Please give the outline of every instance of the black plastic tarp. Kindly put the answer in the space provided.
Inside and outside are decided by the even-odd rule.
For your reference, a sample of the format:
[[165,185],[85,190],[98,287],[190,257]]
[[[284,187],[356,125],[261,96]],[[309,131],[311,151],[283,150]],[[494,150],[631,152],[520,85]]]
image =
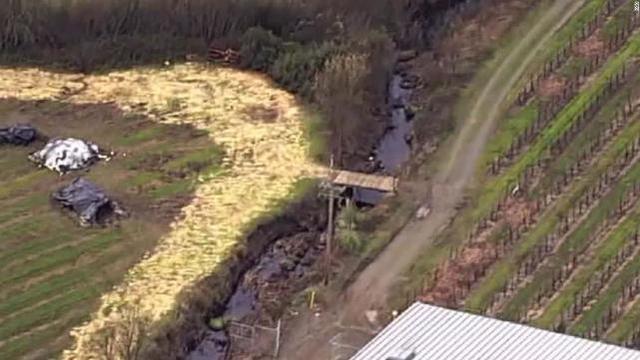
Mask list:
[[0,144],[24,145],[28,145],[36,139],[37,135],[36,129],[29,125],[15,125],[10,127],[4,128],[0,128]]
[[64,187],[53,193],[52,198],[66,208],[71,210],[78,216],[81,226],[88,226],[101,223],[106,216],[116,215],[121,216],[127,215],[116,202],[111,200],[101,188],[84,178],[80,177],[75,179],[70,185]]

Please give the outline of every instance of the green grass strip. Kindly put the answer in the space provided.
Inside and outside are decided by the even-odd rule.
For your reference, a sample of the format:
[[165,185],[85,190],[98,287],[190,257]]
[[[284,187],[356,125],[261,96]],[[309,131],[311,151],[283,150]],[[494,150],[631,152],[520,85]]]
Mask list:
[[[480,163],[487,167],[495,157],[505,153],[517,136],[521,135],[527,127],[531,125],[537,118],[538,106],[538,101],[534,100],[525,107],[519,110],[518,114],[512,117],[505,117],[499,124],[496,132],[492,139],[491,143],[484,152]],[[534,61],[532,66],[539,67],[545,62],[550,60],[567,45],[569,41],[580,33],[584,25],[594,18],[597,13],[603,9],[606,4],[606,0],[598,0],[594,1],[589,1],[551,38],[543,53]],[[526,76],[516,85],[516,89],[520,90],[530,80]],[[571,61],[572,57],[567,61]]]
[[105,266],[112,263],[113,259],[123,256],[123,251],[109,251],[99,255],[97,260],[59,275],[51,277],[30,286],[21,292],[10,294],[8,298],[0,298],[0,319],[30,306],[59,294],[65,293],[70,288],[82,283],[84,284],[88,283],[95,278],[100,278]]
[[132,146],[139,145],[143,143],[162,138],[165,136],[163,128],[158,126],[149,126],[123,137],[119,137],[118,139],[114,141],[114,145],[119,146]]
[[629,284],[640,270],[640,256],[636,256],[632,261],[627,264],[615,278],[610,281],[609,285],[603,293],[599,296],[597,300],[588,310],[584,312],[580,318],[569,327],[569,332],[573,334],[583,334],[594,326],[600,321],[608,311],[609,307],[619,299],[625,286]]
[[[598,112],[595,117],[576,137],[563,152],[562,156],[555,158],[546,171],[546,176],[541,180],[537,189],[547,189],[562,178],[563,174],[577,161],[582,154],[600,134],[604,129],[608,128],[612,121],[612,119],[625,103],[630,92],[628,88],[616,93],[613,98],[606,103]],[[640,74],[629,82],[630,85],[634,85],[636,81],[640,81]]]
[[7,359],[17,359],[29,353],[39,349],[48,348],[49,343],[67,334],[68,329],[79,324],[88,318],[88,313],[79,313],[74,315],[62,322],[57,323],[53,326],[49,326],[40,330],[36,330],[24,336],[8,341],[0,347],[0,353]]
[[80,256],[88,254],[98,252],[105,249],[120,240],[121,234],[118,232],[114,233],[110,233],[95,237],[91,241],[75,246],[73,245],[65,247],[39,257],[8,273],[4,271],[0,272],[0,288],[5,289],[29,278],[34,277],[53,270],[66,264],[72,265]]
[[[22,215],[31,215],[36,208],[49,205],[49,198],[39,193],[30,193],[18,201],[8,206],[6,204],[0,211],[0,225]],[[0,244],[2,244],[4,240],[9,240],[11,239],[1,233],[0,234]]]
[[591,85],[575,97],[558,115],[551,125],[546,128],[543,132],[514,165],[509,168],[500,176],[487,182],[482,191],[477,203],[473,218],[479,219],[487,215],[508,187],[514,185],[527,167],[536,163],[538,159],[544,156],[547,149],[569,129],[575,119],[607,84],[609,79],[622,69],[627,60],[640,52],[640,35],[636,34],[616,56],[607,62]]
[[20,334],[38,326],[54,321],[70,311],[79,309],[80,306],[87,306],[92,300],[100,295],[100,291],[88,287],[70,291],[63,296],[53,301],[44,304],[35,308],[30,311],[0,323],[0,340],[4,340]]
[[533,101],[519,111],[517,115],[508,118],[504,125],[501,126],[491,138],[491,142],[489,143],[481,161],[485,168],[489,167],[491,163],[496,157],[504,155],[510,147],[515,141],[517,137],[524,133],[526,129],[534,123],[538,117],[539,107],[539,101]]
[[571,282],[566,285],[548,305],[544,310],[541,316],[534,320],[532,324],[539,327],[547,328],[551,328],[554,324],[562,315],[562,313],[572,305],[576,296],[580,294],[589,283],[594,275],[605,268],[610,261],[617,256],[619,250],[628,244],[629,240],[640,224],[640,206],[636,205],[632,212],[628,214],[624,221],[619,225],[595,251],[595,256],[581,267],[574,276]]
[[505,306],[502,314],[508,318],[516,319],[522,311],[526,310],[534,296],[551,282],[553,274],[569,262],[573,254],[579,254],[585,251],[590,245],[590,237],[608,217],[611,210],[616,208],[619,202],[632,187],[634,183],[640,179],[640,163],[638,163],[617,183],[610,193],[609,193],[597,203],[596,207],[591,210],[584,221],[579,224],[568,236],[555,253],[551,255],[547,264],[536,272],[532,281],[519,291],[516,294]]
[[634,330],[638,329],[640,322],[640,301],[636,301],[632,306],[623,316],[616,324],[614,324],[609,333],[606,337],[607,340],[618,343],[623,343],[627,338],[631,336]]
[[551,233],[558,223],[561,215],[567,212],[592,184],[596,183],[599,177],[616,159],[640,133],[640,123],[636,123],[626,129],[598,161],[583,178],[579,179],[574,187],[556,202],[552,211],[545,213],[539,221],[536,227],[526,234],[513,253],[508,255],[498,262],[483,281],[468,297],[465,302],[465,307],[472,311],[482,311],[489,305],[493,297],[506,283],[518,266],[520,260],[535,249],[536,245],[542,242],[547,234]]

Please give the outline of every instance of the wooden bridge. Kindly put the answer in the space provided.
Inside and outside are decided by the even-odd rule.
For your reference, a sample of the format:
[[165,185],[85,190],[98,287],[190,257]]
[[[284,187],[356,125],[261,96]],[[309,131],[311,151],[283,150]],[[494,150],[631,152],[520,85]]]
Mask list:
[[387,176],[354,172],[343,170],[334,170],[329,173],[329,179],[333,184],[341,186],[353,186],[387,192],[395,192],[397,188],[398,179],[391,176]]

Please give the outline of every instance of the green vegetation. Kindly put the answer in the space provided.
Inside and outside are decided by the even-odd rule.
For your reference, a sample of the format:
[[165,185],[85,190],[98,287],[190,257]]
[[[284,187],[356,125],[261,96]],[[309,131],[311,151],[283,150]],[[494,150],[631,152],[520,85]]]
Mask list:
[[349,203],[339,214],[336,223],[336,236],[339,242],[340,247],[350,253],[357,253],[362,250],[365,244],[365,239],[359,228],[359,223],[363,221],[364,216],[353,203]]
[[[486,175],[487,168],[496,156],[503,155],[536,119],[543,100],[538,93],[524,106],[512,105],[501,119],[491,142],[482,155],[476,186],[468,192],[466,202],[450,227],[428,251],[428,255],[411,270],[412,283],[441,305],[463,307],[468,310],[493,314],[505,319],[522,320],[524,315],[532,325],[583,335],[598,327],[598,338],[623,343],[639,333],[640,305],[636,292],[610,323],[608,314],[640,272],[640,255],[632,253],[606,280],[578,311],[576,319],[566,320],[567,312],[574,309],[573,302],[584,293],[619,256],[622,249],[628,249],[632,237],[639,225],[640,205],[635,197],[626,206],[625,214],[618,212],[621,200],[627,198],[640,179],[640,165],[636,159],[640,125],[637,121],[638,78],[637,60],[640,56],[640,38],[636,30],[615,52],[599,63],[578,92],[519,154],[495,176]],[[580,51],[571,51],[565,64],[552,72],[555,77],[574,78],[589,61],[582,47],[600,46],[598,40],[606,42],[631,20],[630,3],[624,2],[595,30],[595,35],[580,47]],[[606,5],[607,1],[590,1],[554,35],[549,51],[538,55],[538,65],[564,47]],[[464,243],[478,224],[481,230],[471,235],[471,240],[500,248],[513,233],[517,234],[515,243],[496,259],[472,259],[465,251],[478,247]],[[565,233],[561,233],[551,250],[539,251],[550,235],[559,229],[567,215],[575,220]],[[599,96],[601,101],[578,132],[567,136],[581,113]],[[603,91],[624,68],[627,75],[624,84],[602,97]],[[623,125],[612,128],[623,108],[629,113],[634,104],[634,111]],[[588,196],[590,205],[586,212],[575,215],[574,210]],[[603,188],[594,189],[604,175],[618,174]],[[550,148],[560,139],[568,141],[562,150],[552,153]],[[527,75],[510,92],[516,95],[529,80]],[[562,179],[569,179],[566,187],[549,193]],[[521,187],[521,195],[509,194],[517,184]],[[527,174],[526,183],[521,183],[524,173],[535,166],[535,172]],[[479,278],[469,285],[456,279]],[[498,212],[493,212],[503,197],[507,198]],[[566,266],[574,260],[578,261],[575,268]],[[529,219],[525,227],[518,218]],[[504,285],[516,285],[507,291]],[[456,292],[456,299],[446,297]],[[442,266],[451,261],[455,266]],[[524,269],[525,275],[515,276]],[[624,158],[626,167],[620,166]],[[539,255],[532,260],[535,251]]]
[[[548,263],[537,271],[531,283],[519,290],[516,296],[506,304],[501,313],[508,318],[515,319],[522,311],[528,307],[537,293],[551,282],[553,273],[570,262],[573,255],[581,254],[595,241],[591,236],[597,232],[599,226],[610,216],[610,211],[616,208],[629,190],[634,185],[640,180],[640,164],[636,164],[616,185],[607,195],[602,198],[575,230],[570,233],[554,253],[548,257]],[[543,228],[544,224],[539,224],[536,229]]]
[[636,81],[640,80],[640,76],[637,76],[627,81],[628,85],[612,97],[598,112],[593,120],[583,129],[563,152],[563,156],[555,158],[546,171],[547,175],[535,189],[543,189],[547,188],[556,181],[562,178],[563,174],[567,171],[601,133],[611,126],[613,118],[618,115],[619,110],[622,108],[630,95],[630,87],[634,86]]
[[640,257],[635,257],[632,261],[627,264],[614,279],[613,278],[604,292],[599,295],[597,301],[587,310],[583,314],[576,322],[569,327],[569,331],[576,334],[582,334],[588,330],[604,317],[605,313],[609,310],[609,306],[613,304],[619,299],[622,294],[622,289],[631,282],[632,279],[637,275],[640,270]]
[[[579,112],[583,109],[599,90],[603,88],[608,80],[632,55],[636,55],[640,49],[640,36],[636,35],[628,46],[605,65],[594,81],[560,112],[556,118],[544,131],[541,137],[523,154],[515,164],[494,180],[490,180],[484,188],[484,192],[478,201],[479,205],[474,210],[479,214],[486,214],[502,194],[508,184],[515,184],[519,176],[526,167],[535,163],[539,157],[544,155],[549,145],[568,128]],[[512,260],[505,259],[493,270],[486,283],[477,288],[474,292],[465,302],[468,309],[484,309],[497,291],[505,284],[511,273],[517,269],[518,261],[534,247],[556,224],[558,220],[555,216],[547,215],[548,221],[541,220],[538,225],[521,243]],[[556,207],[561,211],[567,211],[586,189],[588,182],[581,181],[577,183],[582,185],[572,188],[571,194],[563,198]],[[619,153],[619,152],[633,138],[618,142],[619,148],[615,149],[609,156],[605,156],[598,167],[601,172],[593,172],[594,176],[589,180],[594,182],[602,172],[614,162]]]
[[567,309],[573,302],[577,294],[582,291],[598,270],[601,271],[606,264],[616,256],[621,248],[630,242],[630,238],[637,229],[640,224],[637,219],[640,214],[640,209],[637,205],[627,216],[625,220],[617,226],[593,252],[594,256],[590,257],[583,267],[578,270],[574,278],[563,288],[546,308],[543,314],[537,318],[532,322],[534,325],[546,328],[551,328],[560,317],[563,311]]
[[638,325],[637,325],[640,320],[640,302],[636,301],[628,311],[626,311],[623,318],[619,320],[619,322],[614,325],[610,331],[610,333],[605,336],[607,340],[612,341],[617,343],[621,343],[625,342],[634,331],[637,331]]
[[[214,175],[219,172],[223,151],[216,144],[190,127],[161,125],[139,119],[127,118],[125,125],[110,126],[108,122],[122,122],[117,115],[104,116],[105,122],[94,121],[90,126],[76,127],[68,135],[91,139],[101,144],[111,144],[118,152],[118,157],[109,163],[97,163],[85,176],[97,182],[134,214],[133,218],[116,227],[85,229],[79,227],[73,218],[50,202],[49,193],[81,174],[72,174],[60,178],[46,169],[38,169],[25,158],[33,148],[2,148],[3,155],[0,161],[5,170],[0,175],[2,189],[0,193],[0,281],[0,353],[9,358],[18,358],[38,348],[55,357],[61,346],[67,346],[68,330],[87,318],[94,309],[101,294],[119,282],[127,269],[138,261],[145,251],[151,249],[162,234],[168,230],[167,215],[173,216],[178,207],[167,214],[165,209],[150,213],[141,210],[162,202],[189,196],[195,189],[197,175],[205,173]],[[46,133],[55,133],[54,123],[35,120],[33,124]],[[25,103],[21,105],[33,113],[48,106],[46,102],[38,107]],[[171,153],[171,159],[159,164],[155,154]],[[74,116],[73,106],[63,116]],[[145,167],[142,175],[136,172],[141,167]]]
[[495,179],[491,179],[483,187],[483,192],[477,202],[478,206],[474,209],[475,214],[474,218],[478,219],[486,215],[506,190],[515,185],[521,175],[527,167],[536,163],[538,159],[544,156],[550,145],[569,129],[572,123],[583,110],[607,84],[609,80],[623,67],[631,57],[637,55],[640,50],[640,35],[636,34],[630,40],[627,45],[610,60],[604,66],[592,83],[577,95],[557,116],[554,120],[518,160],[513,166],[509,167],[505,172]]
[[538,101],[533,101],[519,111],[519,113],[512,117],[508,117],[507,121],[496,133],[492,138],[492,140],[484,154],[481,162],[487,166],[498,156],[502,156],[509,148],[518,136],[524,133],[525,129],[532,125],[537,118],[540,110]]
[[[536,119],[539,103],[534,100],[525,107],[521,109],[517,109],[517,114],[513,116],[504,116],[500,122],[494,138],[483,154],[483,158],[479,163],[483,171],[494,157],[505,152],[509,147],[516,137],[523,133],[526,128]],[[537,74],[545,62],[552,58],[567,45],[568,42],[579,34],[585,24],[592,20],[595,15],[605,6],[607,0],[594,0],[589,2],[579,10],[577,14],[570,19],[567,24],[560,29],[551,39],[541,52],[536,57],[536,61],[532,62],[530,73]],[[513,89],[513,93],[516,93],[528,83],[529,78],[522,78]],[[580,62],[579,58],[571,58],[569,64],[565,64],[561,69],[566,69],[580,65],[573,62],[577,61]]]

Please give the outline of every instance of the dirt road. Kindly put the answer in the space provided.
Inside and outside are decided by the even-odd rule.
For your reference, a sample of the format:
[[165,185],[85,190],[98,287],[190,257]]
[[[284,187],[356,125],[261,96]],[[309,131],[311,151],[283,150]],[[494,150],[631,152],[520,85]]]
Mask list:
[[457,134],[448,160],[434,178],[432,212],[425,220],[409,223],[394,239],[378,258],[364,270],[350,287],[341,302],[319,319],[300,319],[299,324],[292,324],[285,338],[280,358],[290,360],[331,359],[329,340],[346,326],[363,325],[365,311],[383,306],[388,292],[429,243],[446,227],[454,214],[456,205],[461,199],[465,188],[475,174],[477,161],[490,136],[510,90],[522,75],[537,53],[557,30],[581,7],[583,0],[558,0],[541,14],[539,20],[511,51],[506,56],[477,96],[461,130]]

